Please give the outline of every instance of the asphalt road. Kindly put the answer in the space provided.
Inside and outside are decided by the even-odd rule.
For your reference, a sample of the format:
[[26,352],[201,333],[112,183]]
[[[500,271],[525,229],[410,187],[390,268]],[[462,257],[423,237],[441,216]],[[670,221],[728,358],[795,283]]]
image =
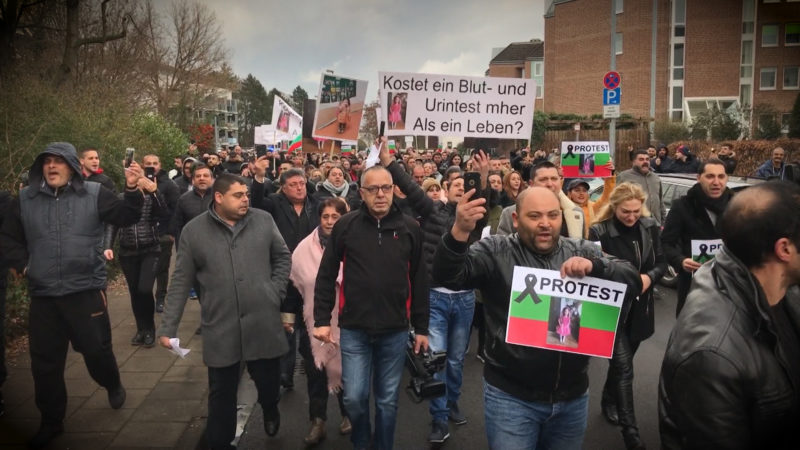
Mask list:
[[[656,333],[640,346],[634,361],[635,374],[634,387],[635,406],[641,435],[648,448],[659,448],[657,402],[658,375],[669,334],[675,322],[674,315],[676,300],[674,290],[659,287],[659,297],[656,301]],[[239,448],[304,449],[303,439],[309,428],[307,398],[304,374],[295,373],[295,389],[284,393],[280,405],[282,420],[279,435],[269,439],[264,432],[260,406],[254,407],[239,441]],[[482,365],[475,357],[476,340],[473,332],[471,350],[465,361],[464,378],[460,405],[469,422],[461,427],[450,424],[450,437],[443,447],[454,449],[477,449],[488,448],[484,428],[482,389]],[[585,449],[613,449],[624,448],[620,429],[606,422],[600,412],[600,397],[608,366],[607,359],[594,358],[590,364],[590,413],[584,443]],[[395,449],[430,449],[427,439],[430,428],[430,417],[427,403],[414,404],[405,393],[401,391],[395,440]],[[314,449],[343,449],[352,448],[348,436],[341,436],[338,432],[340,417],[335,397],[330,397],[328,408],[327,438]],[[244,394],[252,398],[252,387],[245,383],[243,387]],[[402,388],[408,384],[407,373],[402,382]]]

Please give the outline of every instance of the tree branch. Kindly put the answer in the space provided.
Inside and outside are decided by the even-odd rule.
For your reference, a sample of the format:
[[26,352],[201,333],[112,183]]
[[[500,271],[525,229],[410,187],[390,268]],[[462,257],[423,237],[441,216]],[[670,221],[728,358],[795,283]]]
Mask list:
[[[112,41],[120,39],[125,38],[127,34],[127,28],[126,24],[130,17],[127,13],[126,16],[123,20],[123,27],[121,32],[116,34],[106,36],[104,32],[102,36],[96,36],[79,39],[78,38],[72,46],[76,48],[80,47],[84,45],[95,44],[101,44]],[[105,23],[105,18],[102,22]]]

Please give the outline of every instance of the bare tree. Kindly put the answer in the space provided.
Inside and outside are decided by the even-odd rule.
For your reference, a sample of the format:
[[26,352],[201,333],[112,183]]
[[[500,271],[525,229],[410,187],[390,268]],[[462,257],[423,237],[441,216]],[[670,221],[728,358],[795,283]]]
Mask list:
[[[229,78],[224,73],[224,64],[226,60],[221,28],[214,13],[203,4],[187,0],[176,0],[171,4],[167,16],[162,18],[154,9],[152,2],[146,4],[143,21],[136,29],[148,38],[144,51],[144,60],[140,70],[144,70],[145,91],[149,101],[159,113],[176,121],[180,121],[178,116],[188,108],[195,106],[219,85],[220,78]],[[235,86],[235,80],[229,82],[231,88]]]

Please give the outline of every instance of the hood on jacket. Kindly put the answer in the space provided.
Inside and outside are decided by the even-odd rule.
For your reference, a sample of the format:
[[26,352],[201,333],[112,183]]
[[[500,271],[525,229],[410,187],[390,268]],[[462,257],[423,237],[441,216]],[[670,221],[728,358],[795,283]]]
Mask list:
[[73,171],[70,181],[71,185],[77,190],[83,190],[83,182],[82,171],[75,147],[71,144],[66,142],[55,142],[49,144],[35,159],[29,171],[29,185],[39,187],[43,181],[43,167],[45,156],[52,155],[62,157]]

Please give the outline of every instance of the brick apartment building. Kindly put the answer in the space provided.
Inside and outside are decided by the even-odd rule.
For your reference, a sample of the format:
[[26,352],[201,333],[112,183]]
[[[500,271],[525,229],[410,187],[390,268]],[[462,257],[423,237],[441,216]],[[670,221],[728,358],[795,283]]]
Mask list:
[[[776,120],[785,124],[794,101],[800,89],[798,71],[800,64],[800,0],[550,0],[545,16],[543,111],[588,115],[602,113],[602,76],[609,70],[612,45],[615,53],[617,71],[621,73],[621,111],[634,117],[691,121],[698,113],[716,106],[724,110],[753,109],[757,112],[767,105],[777,112]],[[495,68],[490,64],[489,76],[509,70],[499,65]],[[612,10],[616,27],[612,39]],[[530,73],[526,63],[522,76]],[[754,124],[761,118],[755,113]]]

